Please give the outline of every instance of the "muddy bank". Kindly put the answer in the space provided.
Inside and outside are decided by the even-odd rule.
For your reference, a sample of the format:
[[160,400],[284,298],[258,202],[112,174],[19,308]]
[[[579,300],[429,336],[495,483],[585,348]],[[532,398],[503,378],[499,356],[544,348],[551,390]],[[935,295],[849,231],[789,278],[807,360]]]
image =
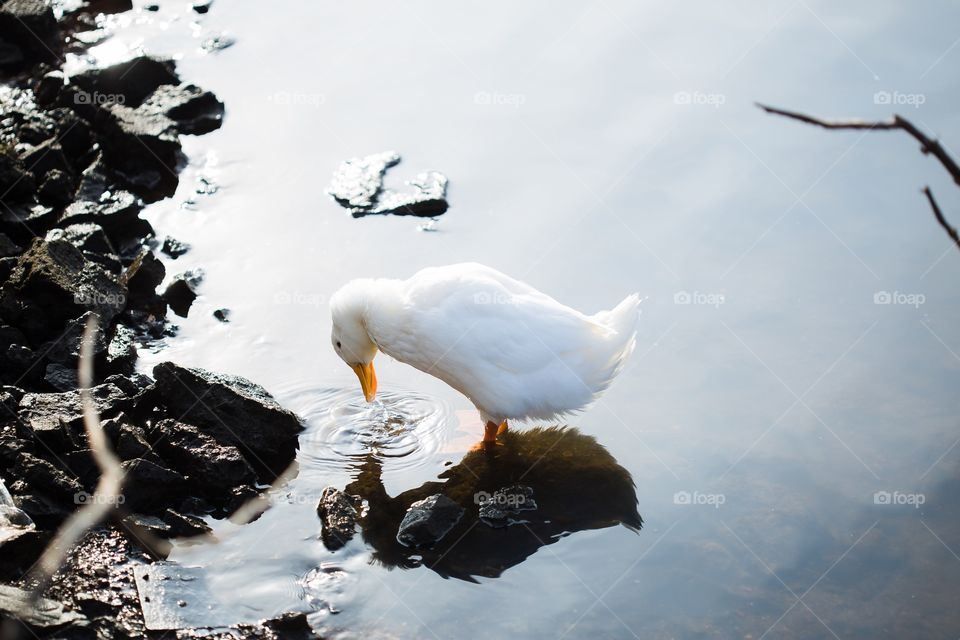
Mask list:
[[[132,588],[132,565],[157,560],[143,540],[199,535],[210,531],[202,517],[225,518],[251,499],[294,460],[301,423],[261,387],[243,378],[162,362],[148,376],[137,371],[137,350],[175,332],[170,313],[186,316],[200,284],[197,274],[185,274],[160,291],[167,274],[158,251],[173,259],[189,249],[174,238],[161,238],[140,214],[145,204],[173,195],[185,161],[179,136],[204,134],[219,127],[226,110],[215,94],[182,81],[172,60],[141,55],[108,67],[85,69],[68,77],[63,70],[64,54],[81,46],[73,34],[96,24],[98,15],[131,10],[129,2],[95,2],[53,6],[39,0],[8,0],[0,4],[0,260],[0,477],[9,492],[18,530],[0,549],[0,581],[11,593],[30,588],[29,572],[56,530],[74,511],[91,501],[100,475],[84,431],[77,372],[81,335],[88,319],[95,315],[101,327],[94,344],[94,398],[110,445],[122,462],[127,478],[108,523],[87,535],[45,593],[44,615],[22,623],[39,637],[138,637],[144,634],[142,615]],[[9,599],[0,598],[0,616],[10,617]]]

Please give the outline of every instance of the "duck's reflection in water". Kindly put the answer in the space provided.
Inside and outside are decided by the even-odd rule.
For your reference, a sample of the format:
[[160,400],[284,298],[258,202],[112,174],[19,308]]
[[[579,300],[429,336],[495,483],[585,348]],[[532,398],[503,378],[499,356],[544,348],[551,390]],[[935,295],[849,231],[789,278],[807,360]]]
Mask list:
[[[360,495],[370,506],[361,522],[363,539],[374,549],[374,560],[384,566],[409,568],[424,565],[443,576],[475,581],[474,576],[493,578],[564,535],[583,530],[604,528],[621,524],[637,532],[642,526],[633,478],[594,437],[585,435],[573,427],[538,427],[523,431],[509,431],[501,435],[499,445],[471,451],[456,465],[439,474],[443,482],[429,482],[394,497],[387,495],[381,480],[381,462],[369,455],[359,467],[356,480],[346,487],[347,493]],[[439,541],[428,547],[411,548],[400,543],[395,536],[410,504],[441,492],[466,510],[457,524]],[[505,527],[493,527],[480,518],[478,501],[510,485],[521,485],[532,488],[536,509],[517,512],[515,519],[520,521]]]

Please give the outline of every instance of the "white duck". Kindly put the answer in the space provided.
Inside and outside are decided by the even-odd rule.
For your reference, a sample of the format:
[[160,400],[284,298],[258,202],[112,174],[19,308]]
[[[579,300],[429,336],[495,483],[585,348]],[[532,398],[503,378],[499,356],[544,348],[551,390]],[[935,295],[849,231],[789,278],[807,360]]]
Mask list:
[[507,426],[507,419],[551,419],[582,409],[607,388],[633,350],[639,315],[639,296],[633,293],[612,309],[589,316],[564,305],[528,285],[484,265],[467,263],[423,269],[408,279],[356,279],[343,286],[331,299],[333,346],[340,357],[357,373],[367,402],[373,401],[378,386],[372,360],[379,351],[440,379],[469,398],[478,410],[485,425],[484,442],[492,442]]

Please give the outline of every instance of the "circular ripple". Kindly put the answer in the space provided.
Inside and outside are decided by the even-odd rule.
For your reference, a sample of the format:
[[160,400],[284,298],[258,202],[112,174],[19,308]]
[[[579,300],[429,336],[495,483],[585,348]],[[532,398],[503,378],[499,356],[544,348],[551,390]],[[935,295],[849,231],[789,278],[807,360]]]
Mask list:
[[301,387],[278,390],[277,395],[282,398],[283,404],[297,413],[306,422],[306,431],[301,434],[299,460],[301,472],[307,469],[341,469],[371,455],[383,461],[386,468],[397,470],[411,469],[427,462],[440,450],[446,437],[456,424],[456,416],[450,407],[434,399],[414,392],[390,391],[378,393],[376,402],[367,403],[356,389]]

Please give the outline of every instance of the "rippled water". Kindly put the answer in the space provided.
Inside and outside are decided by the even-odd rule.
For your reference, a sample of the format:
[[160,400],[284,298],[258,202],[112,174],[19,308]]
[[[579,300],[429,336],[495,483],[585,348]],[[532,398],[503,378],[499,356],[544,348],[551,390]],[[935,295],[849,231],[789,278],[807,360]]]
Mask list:
[[[929,182],[946,212],[960,211],[956,188],[938,166],[897,133],[827,132],[761,114],[752,103],[759,100],[825,115],[883,118],[896,108],[955,149],[960,145],[956,79],[958,7],[945,1],[915,7],[893,2],[636,3],[273,3],[218,0],[203,18],[178,1],[136,15],[97,52],[107,57],[130,47],[178,53],[184,78],[217,92],[228,107],[223,129],[185,143],[190,159],[176,197],[151,206],[147,215],[160,231],[192,244],[194,250],[167,266],[171,273],[202,265],[206,274],[200,297],[163,353],[148,356],[244,375],[264,385],[307,420],[297,478],[277,494],[274,507],[246,528],[217,522],[221,545],[178,550],[178,560],[207,567],[218,603],[245,618],[296,608],[314,610],[317,627],[356,637],[906,638],[960,636],[954,599],[960,587],[957,416],[960,381],[960,256],[933,219],[918,190]],[[467,556],[451,552],[446,575],[477,572],[476,582],[449,577],[391,544],[391,520],[332,554],[318,541],[317,497],[324,486],[354,484],[396,509],[440,481],[459,492],[485,488],[466,469],[509,475],[542,443],[532,428],[485,467],[470,452],[482,430],[468,402],[436,380],[381,356],[377,366],[383,406],[362,406],[355,378],[330,349],[328,298],[343,282],[358,276],[407,276],[422,267],[465,260],[487,262],[588,313],[609,307],[634,290],[646,297],[638,348],[626,370],[600,402],[576,418],[567,457],[550,457],[536,488],[567,528],[538,542],[508,529],[509,545],[478,538]],[[451,208],[427,234],[408,218],[351,218],[321,191],[342,159],[391,149],[404,156],[387,182],[438,169],[449,177]],[[642,530],[619,524],[631,521],[619,468],[633,477]],[[200,43],[219,34],[237,43],[209,54]],[[593,460],[605,481],[577,483]],[[214,308],[231,308],[229,325],[212,319]],[[594,502],[605,509],[580,520]]]

